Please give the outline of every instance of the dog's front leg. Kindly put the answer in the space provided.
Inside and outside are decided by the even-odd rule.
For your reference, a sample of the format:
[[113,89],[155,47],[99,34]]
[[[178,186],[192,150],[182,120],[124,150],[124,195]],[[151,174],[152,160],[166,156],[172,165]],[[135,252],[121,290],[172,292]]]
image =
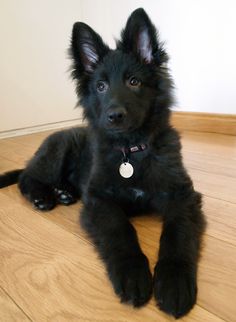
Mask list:
[[138,241],[135,229],[128,220],[124,212],[115,203],[90,196],[84,207],[81,216],[81,223],[95,243],[101,257],[105,263],[109,277],[116,293],[120,298],[122,302],[127,302],[136,307],[143,305],[149,300],[152,290],[152,277],[150,272],[148,260],[141,250]]
[[192,190],[187,197],[176,196],[168,202],[164,216],[164,224],[160,242],[159,259],[155,268],[154,281],[154,294],[160,309],[178,318],[188,313],[196,302],[197,286],[196,280],[197,268],[197,263],[199,255],[201,237],[205,224],[203,215],[201,209],[201,195]]

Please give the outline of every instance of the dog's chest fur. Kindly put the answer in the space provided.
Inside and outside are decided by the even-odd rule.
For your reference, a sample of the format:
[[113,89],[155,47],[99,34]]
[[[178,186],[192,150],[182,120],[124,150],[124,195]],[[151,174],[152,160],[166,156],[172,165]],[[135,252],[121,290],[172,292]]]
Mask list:
[[[140,207],[140,211],[147,211],[151,206],[153,199],[157,197],[160,193],[156,184],[157,182],[157,178],[161,172],[161,169],[158,164],[158,161],[154,158],[150,147],[149,147],[143,151],[132,153],[127,156],[129,163],[133,166],[134,172],[130,178],[123,178],[119,172],[119,168],[123,161],[124,156],[119,149],[109,149],[105,151],[103,150],[96,156],[92,171],[91,179],[92,185],[99,188],[98,194],[104,198],[110,200],[114,200],[124,207],[125,206],[129,207],[130,206],[137,208],[137,213]],[[163,190],[164,185],[162,181],[161,189]]]

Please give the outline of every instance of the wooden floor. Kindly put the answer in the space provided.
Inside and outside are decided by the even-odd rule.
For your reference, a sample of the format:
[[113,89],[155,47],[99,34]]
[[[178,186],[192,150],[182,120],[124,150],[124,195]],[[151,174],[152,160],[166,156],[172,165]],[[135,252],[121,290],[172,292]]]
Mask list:
[[[16,185],[0,190],[0,322],[19,321],[65,322],[69,321],[120,322],[146,322],[153,321],[157,322],[174,321],[156,308],[153,298],[145,308],[137,309],[119,303],[106,276],[105,270],[92,245],[77,222],[80,204],[67,207],[61,206],[50,212],[44,214],[37,212],[22,198]],[[199,272],[199,290],[198,303],[189,315],[180,321],[211,322],[236,321],[236,137],[223,135],[188,132],[182,134],[184,158],[187,167],[194,181],[195,188],[204,194],[204,207],[208,222]],[[22,137],[0,140],[0,172],[22,167],[48,133],[45,132]],[[151,217],[133,219],[143,249],[149,258],[152,270],[156,261],[161,227],[161,223]]]

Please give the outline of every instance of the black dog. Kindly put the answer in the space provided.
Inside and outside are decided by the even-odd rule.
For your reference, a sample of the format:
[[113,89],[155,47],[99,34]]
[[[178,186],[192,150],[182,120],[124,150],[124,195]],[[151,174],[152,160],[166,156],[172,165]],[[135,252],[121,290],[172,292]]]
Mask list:
[[[196,279],[201,236],[205,225],[204,217],[201,208],[201,195],[194,191],[192,182],[183,165],[180,151],[181,147],[178,133],[169,124],[170,108],[172,101],[172,83],[166,67],[167,56],[158,38],[156,30],[143,9],[136,9],[129,18],[115,50],[111,50],[102,40],[100,36],[84,23],[74,23],[70,53],[73,60],[73,77],[76,82],[76,89],[88,123],[88,127],[67,130],[56,133],[47,138],[24,170],[16,170],[1,176],[0,181],[1,187],[11,184],[18,180],[21,193],[40,210],[51,210],[57,203],[71,204],[81,197],[84,205],[81,217],[81,223],[93,240],[101,257],[105,263],[109,276],[115,291],[123,302],[129,302],[138,308],[149,300],[154,285],[154,294],[160,309],[178,318],[186,314],[195,305],[197,292]],[[128,218],[144,212],[155,212],[162,216],[164,223],[160,244],[159,259],[156,265],[153,280],[148,262],[139,245],[136,233]]]

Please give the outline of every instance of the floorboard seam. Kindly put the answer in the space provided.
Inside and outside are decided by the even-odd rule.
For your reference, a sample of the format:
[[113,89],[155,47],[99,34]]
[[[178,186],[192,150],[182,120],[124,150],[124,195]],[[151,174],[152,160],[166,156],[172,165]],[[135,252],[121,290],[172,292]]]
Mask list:
[[15,300],[11,297],[9,293],[7,293],[7,292],[0,284],[0,288],[7,296],[7,297],[11,298],[10,299],[18,308],[31,322],[34,322],[34,320],[32,320],[24,310],[19,306],[17,302],[15,302]]

